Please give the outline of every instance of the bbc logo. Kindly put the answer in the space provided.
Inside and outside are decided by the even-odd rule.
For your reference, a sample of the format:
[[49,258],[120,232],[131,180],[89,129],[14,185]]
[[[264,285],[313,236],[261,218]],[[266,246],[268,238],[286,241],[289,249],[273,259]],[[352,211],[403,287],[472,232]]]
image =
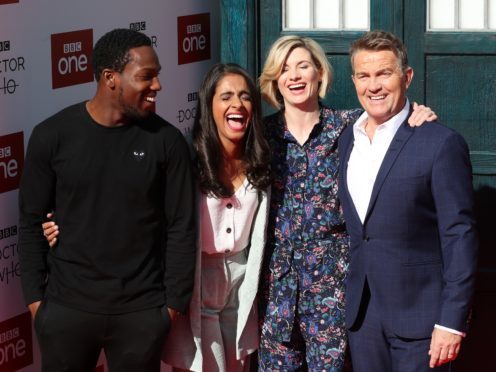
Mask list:
[[82,50],[82,43],[80,42],[73,42],[71,43],[67,43],[63,45],[64,54],[70,53],[81,52]]
[[5,51],[9,51],[10,49],[10,41],[1,41],[0,44],[0,52]]
[[197,101],[198,99],[198,92],[191,92],[193,93],[188,93],[187,98],[188,98],[188,102]]
[[192,25],[188,25],[187,28],[187,34],[197,33],[201,33],[201,24],[194,24]]
[[0,147],[0,159],[5,158],[11,157],[12,153],[11,148],[11,146],[6,146],[8,147]]
[[[2,229],[0,229],[0,240],[15,236],[17,235],[17,225],[13,225],[13,226]],[[0,343],[2,343],[1,340]]]
[[144,21],[140,22],[131,23],[129,28],[134,31],[142,31],[146,30],[146,22]]

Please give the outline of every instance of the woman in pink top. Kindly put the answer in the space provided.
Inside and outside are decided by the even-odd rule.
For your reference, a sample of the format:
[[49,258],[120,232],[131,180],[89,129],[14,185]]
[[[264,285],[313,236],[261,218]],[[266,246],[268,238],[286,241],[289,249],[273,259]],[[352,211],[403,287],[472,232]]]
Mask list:
[[174,366],[197,371],[241,371],[248,368],[248,356],[258,348],[259,337],[255,301],[265,239],[266,220],[268,212],[268,188],[270,184],[270,150],[265,138],[262,124],[259,93],[251,78],[240,66],[232,64],[217,64],[207,73],[199,92],[199,103],[193,130],[193,145],[196,156],[196,171],[199,190],[198,203],[199,222],[197,266],[194,291],[188,316],[180,316],[172,327],[165,350],[165,362]]

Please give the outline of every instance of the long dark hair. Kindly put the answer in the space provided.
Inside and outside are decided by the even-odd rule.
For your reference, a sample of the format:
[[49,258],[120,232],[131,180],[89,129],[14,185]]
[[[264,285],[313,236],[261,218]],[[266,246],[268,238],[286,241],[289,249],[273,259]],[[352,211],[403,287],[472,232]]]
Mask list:
[[253,187],[259,190],[265,190],[270,184],[270,151],[268,143],[265,137],[264,129],[261,118],[261,110],[260,95],[253,80],[243,68],[236,64],[229,63],[225,64],[219,63],[211,68],[206,75],[200,87],[198,104],[192,134],[194,148],[196,152],[196,162],[198,182],[202,192],[219,198],[232,196],[233,190],[221,182],[220,171],[222,163],[222,146],[213,116],[212,104],[218,82],[227,74],[234,74],[242,76],[247,83],[252,100],[252,117],[245,134],[242,158],[245,166],[246,176]]

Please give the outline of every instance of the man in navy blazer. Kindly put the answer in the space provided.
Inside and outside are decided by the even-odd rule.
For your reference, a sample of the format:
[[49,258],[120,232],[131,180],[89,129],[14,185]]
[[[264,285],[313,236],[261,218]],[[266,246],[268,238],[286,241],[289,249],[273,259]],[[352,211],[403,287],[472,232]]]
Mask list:
[[354,372],[421,371],[446,370],[459,353],[461,341],[465,335],[474,287],[478,243],[474,223],[471,169],[467,145],[460,134],[435,122],[412,128],[406,122],[412,111],[405,93],[413,78],[413,70],[408,65],[406,50],[401,40],[387,32],[373,31],[367,33],[353,44],[351,49],[352,77],[360,101],[365,111],[353,127],[348,127],[339,140],[340,168],[340,198],[351,240],[351,256],[346,292],[346,315]]

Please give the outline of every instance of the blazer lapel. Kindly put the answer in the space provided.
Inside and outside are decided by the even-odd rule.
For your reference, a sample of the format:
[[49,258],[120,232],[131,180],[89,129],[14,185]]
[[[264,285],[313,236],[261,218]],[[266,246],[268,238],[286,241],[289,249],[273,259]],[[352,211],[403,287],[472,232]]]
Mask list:
[[392,141],[386,153],[376,178],[364,222],[366,222],[374,206],[381,188],[394,163],[402,149],[413,133],[413,129],[407,123],[408,118],[399,128]]
[[354,137],[353,131],[349,137],[349,141],[347,141],[344,153],[342,157],[340,156],[342,176],[342,185],[338,185],[344,189],[344,194],[347,200],[347,204],[351,206],[352,215],[357,222],[361,225],[362,224],[359,216],[348,189],[347,179],[348,165],[352,150],[354,146]]

